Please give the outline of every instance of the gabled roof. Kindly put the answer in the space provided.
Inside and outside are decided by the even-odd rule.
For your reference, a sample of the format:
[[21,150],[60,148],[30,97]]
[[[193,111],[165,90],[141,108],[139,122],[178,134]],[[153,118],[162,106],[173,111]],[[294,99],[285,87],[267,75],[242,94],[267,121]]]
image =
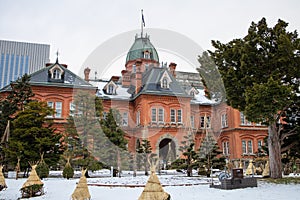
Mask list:
[[[84,80],[69,70],[63,65],[58,63],[58,61],[55,62],[57,63],[51,64],[51,65],[41,69],[31,74],[30,84],[33,86],[46,86],[61,87],[74,88],[97,89],[96,87]],[[51,69],[53,69],[54,68],[58,69],[63,70],[62,76],[63,75],[62,79],[56,80],[51,80],[51,78],[49,78],[49,73]],[[2,92],[11,90],[11,87],[9,84],[0,90]]]
[[[151,94],[160,95],[175,96],[190,97],[180,85],[169,71],[167,68],[152,67],[152,68],[147,71],[143,74],[142,82],[142,86],[141,91],[136,95],[143,94]],[[169,88],[162,88],[161,85],[162,75],[167,74],[170,81]]]
[[[51,65],[31,74],[31,79],[30,84],[33,85],[47,85],[47,86],[51,85],[61,87],[67,87],[80,88],[93,87],[93,85],[84,80],[80,77],[75,74],[62,65],[57,62],[52,65]],[[64,71],[64,77],[62,82],[58,82],[52,81],[49,80],[49,70],[50,70],[55,67],[58,67]]]

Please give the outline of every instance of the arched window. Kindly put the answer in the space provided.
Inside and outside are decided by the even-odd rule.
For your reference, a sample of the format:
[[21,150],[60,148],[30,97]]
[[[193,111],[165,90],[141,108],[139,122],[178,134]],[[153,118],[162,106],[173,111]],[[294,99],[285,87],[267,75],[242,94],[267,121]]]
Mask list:
[[113,94],[114,92],[114,87],[111,83],[108,87],[108,94]]
[[163,78],[162,83],[162,88],[168,88],[168,82],[167,78]]
[[53,79],[61,79],[61,71],[58,69],[54,69],[53,73],[52,77],[53,75]]

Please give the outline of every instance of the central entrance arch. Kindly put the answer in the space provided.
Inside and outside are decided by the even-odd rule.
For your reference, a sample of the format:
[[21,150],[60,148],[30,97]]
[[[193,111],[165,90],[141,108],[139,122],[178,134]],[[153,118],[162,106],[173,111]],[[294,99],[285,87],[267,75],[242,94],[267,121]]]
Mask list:
[[159,157],[162,167],[162,168],[166,168],[167,165],[172,164],[170,163],[176,159],[176,146],[175,142],[172,139],[168,138],[164,138],[166,139],[162,139],[159,144]]

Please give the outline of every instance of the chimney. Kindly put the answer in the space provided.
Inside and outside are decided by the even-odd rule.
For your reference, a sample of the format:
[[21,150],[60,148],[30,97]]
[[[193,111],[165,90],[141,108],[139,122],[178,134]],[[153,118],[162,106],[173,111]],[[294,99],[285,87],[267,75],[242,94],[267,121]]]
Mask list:
[[90,69],[88,67],[84,69],[84,74],[85,78],[84,79],[85,81],[89,81],[90,79],[89,80]]
[[136,66],[135,81],[136,81],[135,88],[135,94],[136,94],[140,91],[142,84],[142,70],[141,72],[142,63],[141,61],[137,61],[135,64]]
[[177,64],[172,62],[169,64],[169,70],[174,77],[175,79],[176,77],[176,70],[175,72]]

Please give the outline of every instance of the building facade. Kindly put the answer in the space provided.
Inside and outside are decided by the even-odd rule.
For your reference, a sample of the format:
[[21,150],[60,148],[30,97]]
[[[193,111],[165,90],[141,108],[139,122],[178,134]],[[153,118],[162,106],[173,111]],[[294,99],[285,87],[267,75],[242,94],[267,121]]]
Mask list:
[[150,41],[149,36],[144,36],[136,37],[134,42],[127,54],[125,65],[125,69],[121,71],[122,76],[114,76],[108,81],[91,80],[89,76],[90,69],[86,68],[85,79],[98,88],[97,95],[103,99],[104,115],[112,108],[119,110],[122,117],[122,127],[126,134],[129,143],[128,147],[130,151],[135,151],[136,145],[136,140],[141,138],[149,140],[152,148],[152,152],[158,155],[163,163],[170,157],[177,158],[181,156],[180,147],[188,135],[192,135],[195,142],[195,150],[199,149],[203,140],[208,132],[212,133],[224,155],[230,159],[253,158],[258,150],[263,144],[263,140],[267,135],[267,128],[258,124],[254,124],[247,121],[240,112],[228,106],[209,99],[205,95],[204,88],[198,73],[182,72],[176,71],[176,63],[170,63],[169,66],[164,65],[160,65],[158,53]]
[[[48,106],[54,109],[55,113],[53,116],[47,116],[54,119],[54,128],[56,128],[56,132],[63,134],[65,133],[65,126],[70,115],[72,115],[75,110],[73,101],[78,91],[85,91],[93,95],[95,95],[97,88],[93,86],[72,72],[68,69],[66,64],[60,64],[57,59],[55,63],[48,63],[41,69],[31,74],[30,84],[32,89],[32,92],[36,95],[31,99],[47,102]],[[11,90],[11,86],[7,85],[0,90],[1,97],[7,96]]]
[[41,44],[21,42],[12,41],[0,40],[0,88],[1,88],[7,85],[12,81],[14,81],[18,78],[25,74],[25,73],[30,74],[44,67],[49,61],[50,45],[45,44]]

